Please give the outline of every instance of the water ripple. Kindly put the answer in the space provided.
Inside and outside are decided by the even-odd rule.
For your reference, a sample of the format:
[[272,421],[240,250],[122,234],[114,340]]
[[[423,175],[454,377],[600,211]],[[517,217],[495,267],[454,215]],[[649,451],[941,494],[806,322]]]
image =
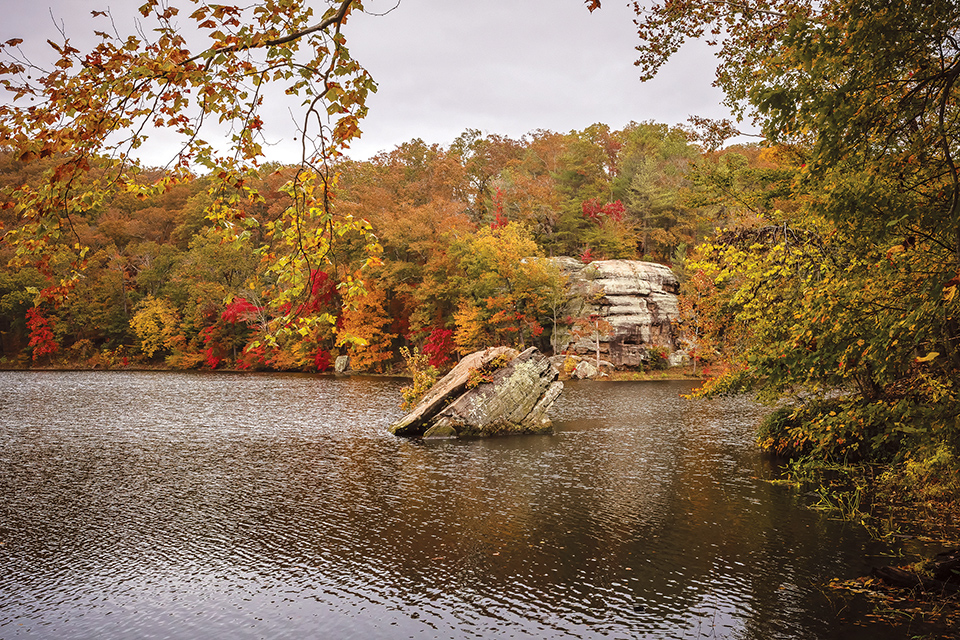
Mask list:
[[156,373],[0,373],[0,638],[431,638],[805,638],[868,637],[856,627],[840,624],[815,585],[824,576],[849,574],[864,557],[864,537],[799,506],[789,492],[757,480],[769,469],[752,446],[752,426],[763,410],[743,399],[712,403],[680,399],[688,383],[570,384],[553,412],[556,435],[427,443],[393,438],[384,428],[398,416],[399,380],[288,375],[212,375]]

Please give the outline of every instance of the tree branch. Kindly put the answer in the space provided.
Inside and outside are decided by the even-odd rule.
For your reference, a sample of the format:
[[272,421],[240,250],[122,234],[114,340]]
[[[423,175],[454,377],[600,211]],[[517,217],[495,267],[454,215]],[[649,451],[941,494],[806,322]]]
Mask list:
[[339,9],[330,17],[313,26],[273,39],[259,41],[255,44],[238,44],[220,48],[209,49],[193,56],[181,62],[179,66],[185,66],[202,58],[221,53],[233,53],[246,50],[275,46],[285,44],[326,29],[331,26],[341,24],[354,0],[342,0]]

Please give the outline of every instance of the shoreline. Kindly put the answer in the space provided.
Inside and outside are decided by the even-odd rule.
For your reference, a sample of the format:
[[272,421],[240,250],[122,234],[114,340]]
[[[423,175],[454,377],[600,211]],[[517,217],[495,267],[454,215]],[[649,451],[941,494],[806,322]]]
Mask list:
[[[397,372],[381,373],[351,370],[343,373],[337,373],[333,371],[307,371],[293,370],[221,368],[213,369],[205,368],[183,369],[158,364],[154,365],[140,363],[110,367],[86,367],[76,363],[60,365],[34,366],[20,366],[0,365],[0,371],[47,372],[94,372],[103,371],[126,372],[189,372],[209,374],[225,373],[236,374],[302,374],[324,376],[359,376],[413,379],[408,372]],[[663,370],[649,371],[615,371],[611,374],[593,379],[596,382],[678,381],[704,382],[708,376],[701,372],[693,373],[691,367],[674,367]],[[561,373],[560,379],[565,382],[578,381]]]

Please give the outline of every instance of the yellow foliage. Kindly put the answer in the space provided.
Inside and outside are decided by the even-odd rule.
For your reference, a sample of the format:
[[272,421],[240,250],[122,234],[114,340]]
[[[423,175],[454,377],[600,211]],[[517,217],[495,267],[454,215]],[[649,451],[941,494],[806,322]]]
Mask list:
[[132,328],[140,341],[140,349],[146,357],[151,358],[157,351],[173,348],[179,337],[179,331],[181,319],[177,309],[167,300],[147,296],[137,305],[136,310],[130,322]]
[[337,346],[348,346],[351,358],[351,366],[358,370],[375,370],[382,373],[387,364],[393,359],[392,345],[398,335],[387,332],[392,320],[386,308],[386,295],[382,290],[370,287],[363,295],[356,298],[354,308],[344,308],[342,327],[338,333]]
[[454,316],[456,328],[454,336],[454,340],[457,345],[461,354],[467,354],[482,348],[490,338],[481,308],[467,301],[461,301],[458,309]]

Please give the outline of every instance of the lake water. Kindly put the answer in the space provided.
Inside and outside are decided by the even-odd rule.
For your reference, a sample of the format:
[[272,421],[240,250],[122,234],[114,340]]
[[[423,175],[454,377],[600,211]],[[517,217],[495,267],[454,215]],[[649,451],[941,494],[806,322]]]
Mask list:
[[385,429],[399,414],[401,380],[305,376],[116,372],[0,372],[0,638],[114,639],[381,638],[857,638],[904,637],[886,627],[860,626],[863,611],[822,585],[831,578],[863,575],[871,565],[891,563],[861,529],[804,507],[809,498],[765,481],[775,470],[754,448],[752,429],[762,410],[744,399],[707,402],[680,399],[691,383],[569,383],[553,411],[556,435],[426,443],[393,437]]

